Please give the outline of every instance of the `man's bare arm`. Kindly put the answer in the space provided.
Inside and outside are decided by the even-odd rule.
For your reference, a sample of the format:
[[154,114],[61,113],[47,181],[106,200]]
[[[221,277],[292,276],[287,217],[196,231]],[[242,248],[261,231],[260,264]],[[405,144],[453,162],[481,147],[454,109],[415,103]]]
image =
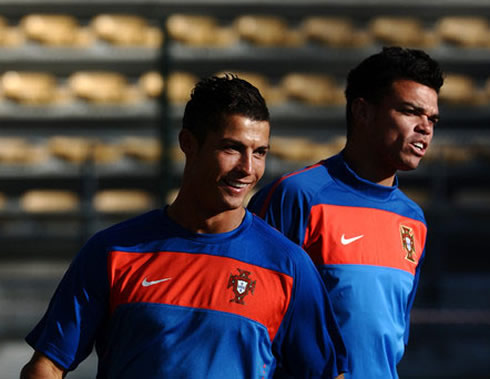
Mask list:
[[23,368],[20,375],[20,379],[62,379],[66,373],[64,369],[56,363],[41,353],[36,351],[33,355],[31,359]]

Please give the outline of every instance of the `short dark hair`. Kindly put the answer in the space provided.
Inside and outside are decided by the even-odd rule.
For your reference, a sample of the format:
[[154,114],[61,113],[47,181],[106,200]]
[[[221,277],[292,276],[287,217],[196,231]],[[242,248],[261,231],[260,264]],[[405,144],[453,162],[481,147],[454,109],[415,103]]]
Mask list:
[[226,74],[220,77],[214,76],[203,79],[196,84],[192,91],[190,100],[186,103],[183,119],[183,128],[190,130],[202,145],[209,130],[218,130],[222,127],[222,123],[226,117],[238,114],[256,121],[269,121],[269,111],[265,101],[257,88],[248,82],[232,74]]
[[347,78],[347,83],[345,94],[347,101],[346,114],[348,129],[350,126],[352,116],[351,109],[351,105],[356,98],[363,98],[367,101],[374,103],[380,100],[390,89],[391,84],[396,80],[405,79],[414,81],[427,86],[433,89],[438,93],[443,83],[443,73],[438,63],[422,50],[404,48],[396,46],[384,47],[381,52],[371,55],[350,71]]

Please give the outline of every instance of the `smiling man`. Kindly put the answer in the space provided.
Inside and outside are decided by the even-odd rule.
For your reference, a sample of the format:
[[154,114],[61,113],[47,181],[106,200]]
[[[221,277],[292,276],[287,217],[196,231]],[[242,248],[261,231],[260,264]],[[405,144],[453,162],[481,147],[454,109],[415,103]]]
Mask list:
[[419,50],[390,47],[364,60],[348,74],[346,92],[347,143],[341,153],[304,169],[285,175],[264,188],[252,198],[248,207],[301,246],[310,254],[324,280],[346,345],[350,366],[346,378],[365,379],[398,378],[396,367],[403,355],[409,332],[409,318],[419,279],[421,262],[424,258],[427,229],[422,210],[398,189],[397,170],[416,170],[431,142],[438,117],[438,92],[444,81],[439,65],[425,53]]
[[272,378],[278,363],[292,376],[300,378],[334,378],[346,369],[346,353],[326,290],[312,261],[304,251],[243,207],[244,199],[262,177],[269,145],[270,126],[268,109],[258,90],[246,81],[231,76],[206,78],[197,84],[185,109],[179,141],[186,158],[181,188],[175,201],[165,208],[152,211],[99,232],[86,243],[63,278],[42,320],[25,339],[36,351],[23,370],[21,378],[60,378],[86,358],[95,343],[99,360],[97,378],[245,378]]

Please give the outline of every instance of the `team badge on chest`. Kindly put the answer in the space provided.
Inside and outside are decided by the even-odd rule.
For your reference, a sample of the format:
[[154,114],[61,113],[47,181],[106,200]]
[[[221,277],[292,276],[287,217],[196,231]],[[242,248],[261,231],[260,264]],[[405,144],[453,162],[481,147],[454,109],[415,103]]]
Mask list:
[[416,258],[415,243],[414,236],[412,228],[402,225],[400,225],[400,232],[402,245],[403,249],[406,253],[405,259],[413,263],[416,263],[415,256]]
[[240,304],[245,305],[244,298],[249,292],[253,294],[255,287],[256,283],[255,279],[253,282],[249,276],[251,273],[247,271],[236,268],[240,274],[236,275],[230,274],[227,288],[231,287],[235,296],[234,298],[230,299],[230,302],[234,302]]

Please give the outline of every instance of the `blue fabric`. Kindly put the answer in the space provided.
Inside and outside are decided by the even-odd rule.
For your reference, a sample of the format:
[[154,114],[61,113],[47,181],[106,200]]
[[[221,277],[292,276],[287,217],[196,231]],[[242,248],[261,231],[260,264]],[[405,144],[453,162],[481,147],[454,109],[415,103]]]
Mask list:
[[[259,218],[248,212],[239,228],[224,234],[193,234],[171,221],[164,210],[155,210],[102,231],[93,236],[81,250],[70,266],[51,301],[46,314],[25,340],[36,350],[42,352],[68,370],[73,370],[91,351],[95,343],[99,361],[97,378],[155,378],[168,377],[191,378],[271,378],[277,362],[282,362],[290,373],[302,378],[333,377],[346,368],[346,353],[323,282],[315,267],[306,253]],[[111,290],[108,278],[108,254],[114,250],[137,254],[148,252],[206,254],[223,259],[230,258],[292,277],[293,288],[284,316],[272,341],[265,326],[255,320],[235,314],[213,310],[178,306],[170,304],[140,302],[120,305],[111,314],[109,304]],[[267,293],[262,300],[267,305]]]
[[[415,270],[415,274],[395,268],[380,265],[346,264],[318,264],[318,269],[330,295],[330,299],[346,345],[350,364],[348,378],[364,379],[397,378],[396,366],[402,357],[409,336],[410,311],[412,307],[419,279],[421,263],[425,255],[425,241],[422,241],[423,250]],[[284,176],[264,187],[249,202],[248,209],[259,215],[293,241],[308,250],[303,244],[308,230],[319,226],[310,224],[312,208],[323,205],[332,205],[385,211],[394,218],[401,216],[420,222],[425,228],[425,218],[420,207],[404,195],[398,188],[398,179],[392,187],[381,186],[363,179],[356,175],[348,166],[341,153],[317,164]],[[325,226],[320,226],[326,236],[340,226],[328,224],[328,214]],[[379,235],[379,248],[383,249],[383,236]],[[383,225],[373,225],[374,229],[378,228],[384,232]],[[391,232],[400,235],[399,228],[394,228]],[[363,254],[376,254],[375,250]]]

